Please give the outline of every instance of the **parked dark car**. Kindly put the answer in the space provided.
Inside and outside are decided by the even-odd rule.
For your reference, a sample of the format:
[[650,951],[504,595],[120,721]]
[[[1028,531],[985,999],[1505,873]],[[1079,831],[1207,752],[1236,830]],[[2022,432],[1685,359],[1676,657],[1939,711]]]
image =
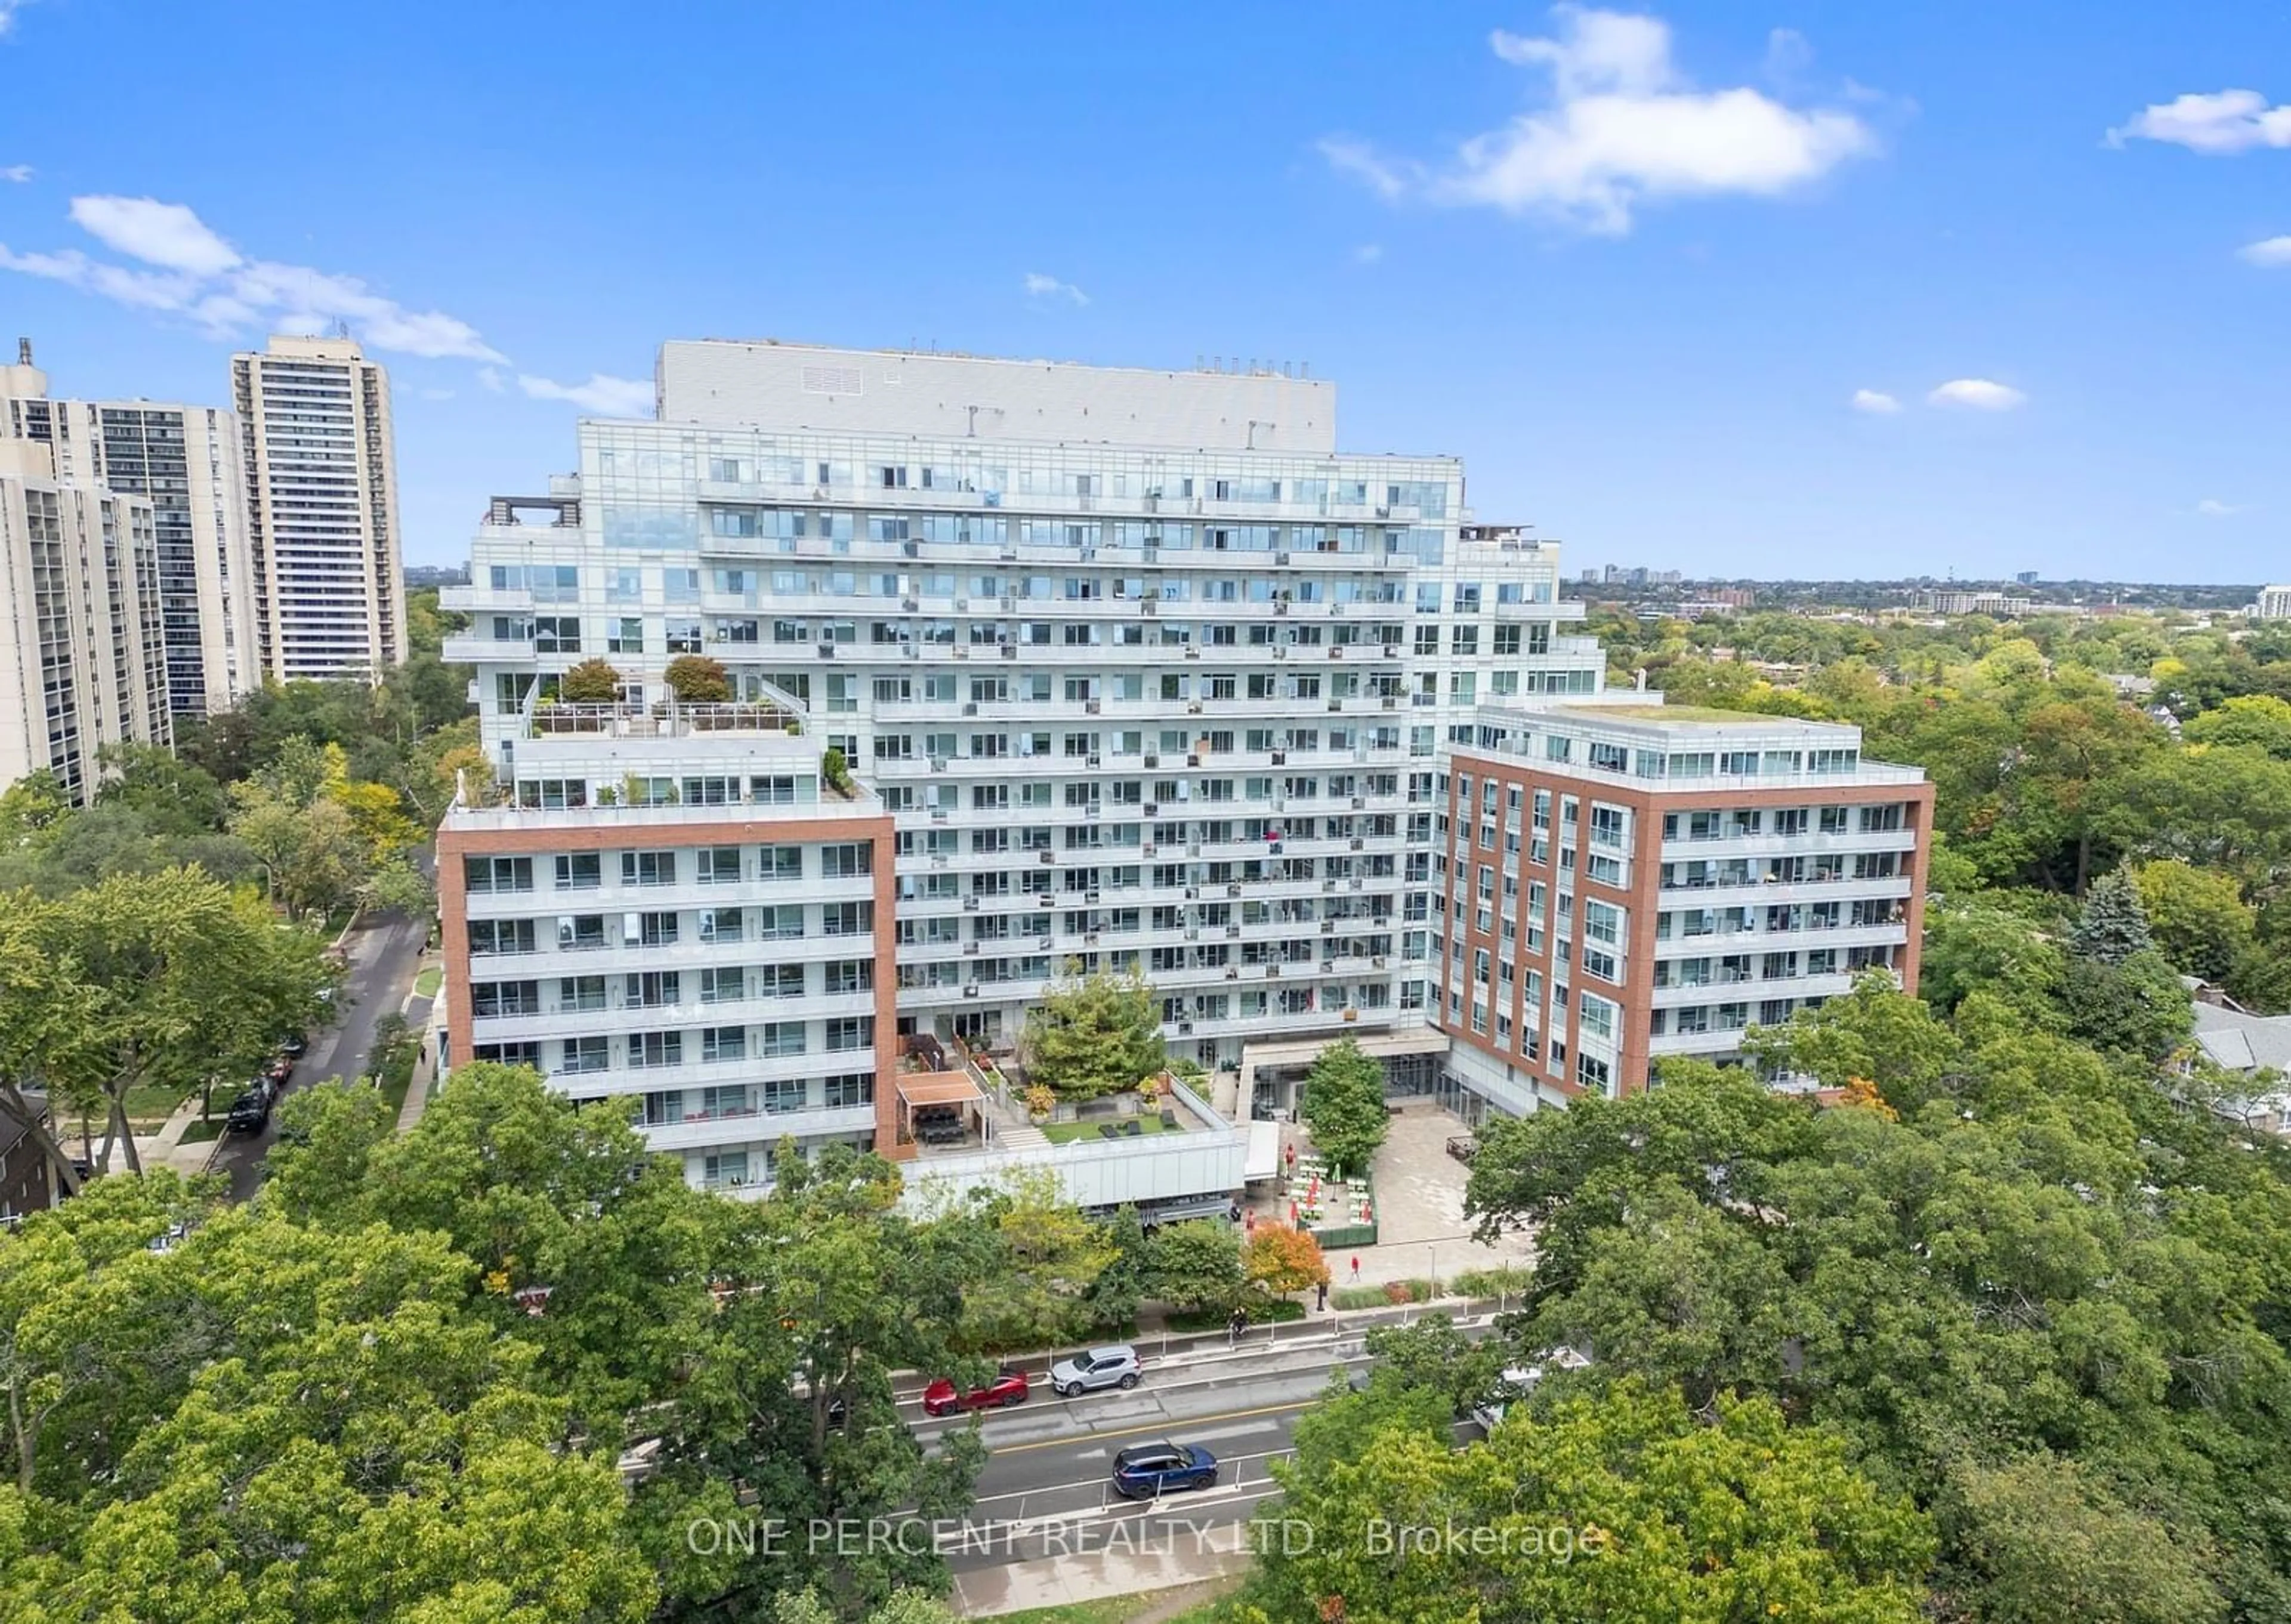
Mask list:
[[1135,1446],[1121,1451],[1115,1456],[1113,1475],[1113,1490],[1126,1499],[1151,1499],[1166,1492],[1213,1487],[1218,1478],[1218,1463],[1213,1454],[1202,1448],[1164,1442]]
[[240,1133],[259,1133],[266,1126],[277,1097],[277,1088],[267,1076],[253,1081],[230,1105],[227,1118],[228,1131]]
[[309,1045],[307,1035],[294,1034],[285,1039],[280,1046],[281,1053],[292,1058],[299,1059],[307,1052]]

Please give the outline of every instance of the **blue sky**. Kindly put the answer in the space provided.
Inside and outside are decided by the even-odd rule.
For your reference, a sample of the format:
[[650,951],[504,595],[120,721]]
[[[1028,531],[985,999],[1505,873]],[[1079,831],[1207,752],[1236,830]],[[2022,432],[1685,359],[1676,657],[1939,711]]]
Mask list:
[[765,336],[1175,366],[1207,355],[1305,361],[1338,382],[1346,448],[1460,454],[1481,518],[1530,522],[1570,543],[1570,563],[1638,562],[1709,575],[2010,574],[2256,582],[2291,575],[2291,17],[2258,5],[1671,4],[1641,13],[1433,4],[878,6],[470,4],[176,6],[136,0],[0,0],[0,340],[28,333],[59,392],[223,399],[229,352],[275,324],[345,317],[393,373],[408,561],[458,562],[487,494],[532,489],[570,462],[575,401],[641,400],[663,336]]

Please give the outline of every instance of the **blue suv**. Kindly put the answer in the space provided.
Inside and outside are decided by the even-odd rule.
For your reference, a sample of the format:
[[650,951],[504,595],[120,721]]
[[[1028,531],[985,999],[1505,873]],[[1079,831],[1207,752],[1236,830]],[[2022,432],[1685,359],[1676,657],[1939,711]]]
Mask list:
[[1137,1446],[1121,1451],[1114,1458],[1113,1478],[1113,1491],[1128,1499],[1151,1499],[1166,1492],[1209,1488],[1217,1483],[1218,1465],[1213,1454],[1200,1447],[1162,1443]]

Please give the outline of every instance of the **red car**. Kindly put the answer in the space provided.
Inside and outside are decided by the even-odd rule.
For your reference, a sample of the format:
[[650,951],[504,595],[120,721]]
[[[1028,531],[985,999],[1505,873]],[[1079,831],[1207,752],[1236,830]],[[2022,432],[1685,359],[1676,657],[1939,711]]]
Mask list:
[[940,1417],[993,1407],[1006,1407],[1024,1403],[1029,1395],[1029,1378],[1023,1370],[1000,1373],[986,1386],[966,1394],[959,1394],[952,1382],[943,1378],[928,1384],[922,1395],[922,1406],[927,1416]]

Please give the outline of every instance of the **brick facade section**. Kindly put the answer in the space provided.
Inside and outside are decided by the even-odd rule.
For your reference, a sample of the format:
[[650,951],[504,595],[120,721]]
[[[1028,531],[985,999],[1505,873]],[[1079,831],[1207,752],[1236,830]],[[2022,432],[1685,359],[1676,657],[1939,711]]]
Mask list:
[[[1522,929],[1511,956],[1515,969],[1510,1006],[1501,1009],[1491,996],[1491,1032],[1475,1034],[1467,1017],[1450,1021],[1442,982],[1430,1014],[1449,1036],[1570,1097],[1584,1091],[1572,1077],[1548,1070],[1551,1032],[1542,1032],[1542,1052],[1535,1063],[1495,1045],[1492,1017],[1509,1014],[1515,1044],[1528,1028],[1523,1017],[1527,970],[1540,974],[1547,995],[1551,982],[1550,945],[1556,933],[1547,927],[1544,950],[1526,951],[1525,896],[1531,879],[1556,888],[1559,796],[1574,796],[1581,804],[1578,844],[1576,941],[1582,940],[1580,898],[1611,902],[1629,910],[1622,985],[1588,979],[1577,967],[1570,985],[1596,991],[1621,1007],[1614,1082],[1620,1095],[1642,1091],[1648,1073],[1664,815],[1703,810],[1901,804],[1904,832],[1915,834],[1900,971],[1904,990],[1916,993],[1920,963],[1934,788],[1930,783],[1764,788],[1672,789],[1608,783],[1540,770],[1531,761],[1457,750],[1450,769],[1446,849],[1452,854],[1459,831],[1470,837],[1470,866],[1491,864],[1499,874],[1491,932],[1481,933],[1472,923],[1473,906],[1457,910],[1453,898],[1475,896],[1476,878],[1470,872],[1448,876],[1450,939],[1463,941],[1467,968],[1479,948],[1499,962],[1504,835],[1510,827],[1507,793],[1499,793],[1492,848],[1481,845],[1478,804],[1465,805],[1457,786],[1460,776],[1471,777],[1475,799],[1484,783],[1520,790]],[[1627,887],[1594,882],[1585,873],[1591,806],[1596,800],[1632,813],[1633,841]],[[1554,864],[1539,870],[1527,860],[1535,791],[1553,793]],[[1580,1003],[1569,999],[1562,1033],[1572,1065],[1579,1049]]]
[[872,945],[874,969],[875,1132],[879,1150],[894,1144],[898,1054],[894,919],[896,891],[894,821],[888,813],[835,818],[728,816],[721,820],[656,825],[618,822],[607,814],[604,821],[581,826],[489,829],[456,828],[449,817],[438,840],[438,888],[448,995],[447,1023],[453,1062],[466,1062],[473,1049],[468,922],[462,858],[472,856],[555,854],[631,848],[682,850],[724,845],[869,843],[874,894]]

